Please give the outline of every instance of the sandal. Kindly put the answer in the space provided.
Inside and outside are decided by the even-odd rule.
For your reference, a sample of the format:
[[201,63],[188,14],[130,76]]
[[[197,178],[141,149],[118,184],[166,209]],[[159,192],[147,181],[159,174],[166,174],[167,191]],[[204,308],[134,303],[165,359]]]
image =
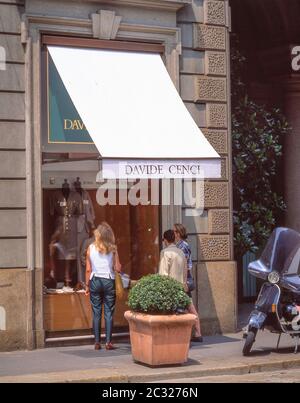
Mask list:
[[108,344],[107,342],[105,346],[106,350],[114,350],[115,348],[115,347],[110,341]]

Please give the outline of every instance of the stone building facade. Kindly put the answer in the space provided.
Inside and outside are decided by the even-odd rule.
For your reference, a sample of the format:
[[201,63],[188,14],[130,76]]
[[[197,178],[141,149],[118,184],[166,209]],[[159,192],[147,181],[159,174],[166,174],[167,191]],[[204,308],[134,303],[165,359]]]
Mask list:
[[205,181],[205,213],[199,218],[185,217],[181,209],[168,208],[162,219],[162,227],[166,228],[176,221],[183,221],[188,230],[193,252],[194,270],[197,286],[194,298],[200,313],[204,334],[234,331],[236,327],[236,269],[233,253],[231,179],[229,36],[229,10],[228,1],[220,0],[80,0],[0,0],[0,45],[5,62],[5,69],[0,69],[0,290],[0,350],[39,348],[45,346],[43,291],[43,234],[41,180],[41,84],[41,34],[115,40],[134,40],[140,42],[159,42],[165,46],[165,60],[168,71],[190,113],[207,138],[222,158],[222,178]]

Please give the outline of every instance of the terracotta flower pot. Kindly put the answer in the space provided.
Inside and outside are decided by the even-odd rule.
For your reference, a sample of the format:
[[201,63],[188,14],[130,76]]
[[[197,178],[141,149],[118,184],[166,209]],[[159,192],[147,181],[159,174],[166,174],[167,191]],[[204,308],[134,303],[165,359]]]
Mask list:
[[126,311],[124,315],[129,323],[132,354],[134,360],[153,366],[160,365],[180,364],[187,361],[192,328],[196,320],[196,316],[192,314],[172,315],[153,315],[138,313],[131,311]]

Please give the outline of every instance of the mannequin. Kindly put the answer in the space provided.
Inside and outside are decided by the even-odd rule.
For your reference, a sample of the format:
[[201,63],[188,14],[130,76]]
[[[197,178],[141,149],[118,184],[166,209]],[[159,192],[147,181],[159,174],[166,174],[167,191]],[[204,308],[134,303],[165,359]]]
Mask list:
[[50,246],[51,268],[52,277],[56,278],[55,267],[55,255],[58,260],[64,260],[65,264],[64,274],[65,286],[69,288],[72,282],[71,275],[71,264],[77,257],[77,217],[82,214],[82,202],[80,197],[77,193],[70,190],[70,186],[66,178],[61,188],[62,189],[56,191],[50,203],[50,215],[55,217],[55,230],[51,240]]
[[68,198],[70,194],[70,186],[67,180],[68,179],[64,179],[64,183],[62,185],[62,194],[64,195],[65,199],[69,199]]
[[83,191],[81,184],[80,179],[80,177],[77,177],[75,183],[74,181],[74,185],[75,191],[77,191],[81,196]]
[[92,231],[95,227],[94,221],[95,219],[95,214],[92,202],[88,192],[84,189],[82,187],[79,176],[73,184],[75,190],[79,196],[80,195],[82,203],[82,214],[78,216],[77,225],[77,278],[78,282],[76,288],[79,289],[83,289],[85,285],[85,267],[82,263],[80,256],[81,248],[85,241],[89,238]]

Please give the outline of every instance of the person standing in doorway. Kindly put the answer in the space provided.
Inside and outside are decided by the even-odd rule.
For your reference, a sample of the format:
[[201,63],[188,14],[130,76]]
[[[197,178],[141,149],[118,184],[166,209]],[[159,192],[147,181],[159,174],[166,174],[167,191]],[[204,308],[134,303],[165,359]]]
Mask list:
[[[187,278],[192,278],[192,269],[193,267],[190,247],[187,241],[187,235],[186,228],[182,224],[176,223],[173,229],[174,230],[176,246],[184,253],[187,263]],[[199,316],[197,311],[194,305],[192,300],[192,296],[190,291],[186,292],[190,297],[192,302],[189,308],[189,312],[195,314],[198,319],[195,326],[195,334],[191,341],[199,342],[203,342],[203,338],[201,334],[201,329]]]
[[94,232],[95,240],[88,248],[87,252],[86,269],[86,295],[90,295],[90,299],[93,313],[93,329],[95,337],[95,349],[98,350],[101,348],[100,339],[102,311],[102,305],[104,305],[104,312],[106,339],[105,349],[112,350],[115,348],[112,343],[113,314],[114,314],[116,296],[115,287],[115,271],[121,272],[121,267],[118,256],[114,233],[111,228],[107,223],[103,222],[97,228]]
[[187,270],[187,265],[186,261],[185,256],[181,250],[176,247],[175,242],[175,235],[173,230],[169,229],[163,233],[163,241],[165,248],[161,251],[159,267],[159,274],[169,276],[183,284],[186,290]]
[[182,250],[176,246],[175,241],[175,231],[170,229],[164,232],[163,236],[163,240],[165,248],[161,252],[159,268],[159,274],[169,276],[182,283],[186,292],[187,292],[191,299],[191,302],[187,309],[189,313],[193,313],[197,318],[195,326],[195,335],[192,339],[192,341],[201,341],[201,334],[199,318],[196,310],[193,304],[192,299],[188,292],[187,280],[188,266],[186,257]]

